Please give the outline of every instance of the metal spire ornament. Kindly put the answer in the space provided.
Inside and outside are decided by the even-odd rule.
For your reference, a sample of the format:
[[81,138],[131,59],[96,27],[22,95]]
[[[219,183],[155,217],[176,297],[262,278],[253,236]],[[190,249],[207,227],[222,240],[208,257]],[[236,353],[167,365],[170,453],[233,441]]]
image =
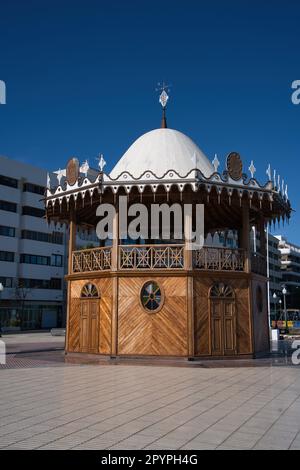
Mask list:
[[270,182],[272,180],[271,169],[271,165],[269,164],[267,169],[266,172],[267,176],[268,176]]
[[253,160],[252,160],[250,165],[249,168],[248,168],[251,174],[251,178],[253,179],[254,177],[254,175],[256,171],[256,169],[254,165]]
[[274,181],[274,190],[276,187],[276,170],[274,169],[273,177]]
[[220,164],[219,160],[218,159],[217,154],[215,154],[214,158],[212,162],[212,163],[214,167],[215,172],[218,172],[218,168]]
[[99,154],[98,161],[98,165],[100,172],[103,172],[103,170],[106,164],[106,161],[104,159],[103,154]]
[[278,173],[277,182],[277,189],[279,193],[280,191],[280,176]]
[[51,184],[50,177],[49,173],[47,171],[47,189],[50,189]]
[[161,104],[163,111],[162,121],[161,124],[161,128],[167,128],[166,115],[166,109],[167,103],[169,99],[169,95],[168,95],[170,87],[163,82],[161,84],[159,81],[157,89],[155,90],[160,92],[159,99],[159,103]]
[[282,179],[282,190],[281,191],[283,196],[284,194],[284,179]]

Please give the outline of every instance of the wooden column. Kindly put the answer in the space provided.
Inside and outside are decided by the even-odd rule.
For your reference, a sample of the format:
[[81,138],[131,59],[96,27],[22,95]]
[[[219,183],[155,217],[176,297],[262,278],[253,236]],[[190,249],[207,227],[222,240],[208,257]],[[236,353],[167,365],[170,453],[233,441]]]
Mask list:
[[250,236],[250,229],[249,210],[249,206],[245,204],[243,207],[242,220],[243,224],[242,229],[242,247],[245,251],[245,271],[247,272],[251,272],[251,257]]
[[[73,265],[72,261],[73,257],[73,252],[76,248],[76,215],[75,208],[71,202],[70,213],[69,235],[68,254],[68,274],[72,274],[73,270]],[[68,351],[69,343],[69,323],[71,303],[72,299],[71,298],[71,281],[68,281],[67,290],[67,308],[66,329],[65,350]]]
[[192,216],[189,214],[184,214],[185,245],[184,248],[184,267],[187,272],[188,270],[187,281],[187,329],[188,339],[187,343],[188,349],[188,356],[193,358],[194,354],[194,316],[193,281],[192,271],[193,269],[193,260],[192,243],[190,242],[192,234]]
[[68,274],[72,274],[73,269],[72,265],[73,251],[75,251],[76,247],[76,218],[75,209],[73,205],[72,205],[70,209],[70,222],[69,231],[70,231],[69,235],[68,256]]
[[[116,273],[112,280],[112,321],[111,328],[112,326],[111,349],[111,356],[116,356],[118,351],[118,277]],[[118,269],[118,257],[119,235],[119,217],[118,208],[117,206],[113,221],[113,238],[112,242],[111,263],[111,270],[116,272]]]

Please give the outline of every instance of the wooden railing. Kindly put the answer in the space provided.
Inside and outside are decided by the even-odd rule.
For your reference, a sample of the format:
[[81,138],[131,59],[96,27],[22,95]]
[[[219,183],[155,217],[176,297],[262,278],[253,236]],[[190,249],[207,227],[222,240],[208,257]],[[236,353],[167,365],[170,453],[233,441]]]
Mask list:
[[184,266],[184,245],[135,245],[133,246],[119,246],[119,268],[122,269],[182,269]]
[[[162,269],[184,269],[184,245],[120,245],[118,248],[118,269],[123,270]],[[213,247],[205,247],[192,252],[193,264],[194,269],[213,271],[245,271],[245,251],[241,249],[236,249]],[[100,247],[91,249],[74,251],[72,261],[72,273],[82,273],[96,271],[110,270],[112,266],[112,260],[111,247]],[[252,255],[251,264],[251,272],[266,276],[266,259],[258,253]]]
[[267,275],[267,262],[266,257],[262,255],[259,253],[252,253],[251,260],[251,270],[252,272],[260,275],[265,276]]
[[73,254],[72,265],[72,269],[73,273],[83,272],[98,271],[107,270],[111,269],[111,247],[100,247],[96,248],[74,251]]
[[204,247],[200,249],[193,251],[193,267],[196,269],[206,270],[223,271],[243,271],[245,267],[245,254],[244,250],[240,249],[221,248],[215,247]]

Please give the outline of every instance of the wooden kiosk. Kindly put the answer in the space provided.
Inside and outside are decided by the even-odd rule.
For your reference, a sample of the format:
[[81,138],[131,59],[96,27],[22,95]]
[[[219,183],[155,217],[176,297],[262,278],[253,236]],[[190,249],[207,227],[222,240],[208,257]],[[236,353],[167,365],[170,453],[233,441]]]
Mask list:
[[[253,163],[250,167],[251,177],[243,173],[243,165],[239,154],[233,152],[228,155],[224,172],[218,172],[219,162],[217,158],[211,163],[191,139],[177,131],[167,128],[164,117],[162,127],[147,133],[136,140],[109,174],[103,172],[103,160],[98,171],[90,177],[86,167],[84,172],[75,158],[68,161],[65,176],[59,175],[59,184],[52,188],[49,181],[45,203],[47,219],[69,226],[68,300],[66,353],[93,354],[114,357],[128,356],[133,357],[148,356],[194,358],[253,357],[269,351],[266,262],[266,224],[290,217],[291,207],[286,194],[272,182],[270,168],[268,181],[262,186],[254,177],[255,169]],[[129,244],[119,239],[118,220],[118,199],[120,195],[127,196],[128,206],[137,202],[146,204],[201,203],[205,208],[205,234],[207,241],[213,234],[231,231],[237,234],[237,247],[206,245],[200,250],[188,251],[185,242],[179,243],[171,239],[170,243],[148,240]],[[76,234],[78,230],[94,229],[97,224],[96,208],[102,203],[114,204],[116,212],[113,228],[113,241],[110,246],[102,243],[91,249],[77,250],[76,245]],[[253,226],[260,240],[260,252],[252,250],[250,235]],[[192,224],[191,220],[185,220],[185,224]]]

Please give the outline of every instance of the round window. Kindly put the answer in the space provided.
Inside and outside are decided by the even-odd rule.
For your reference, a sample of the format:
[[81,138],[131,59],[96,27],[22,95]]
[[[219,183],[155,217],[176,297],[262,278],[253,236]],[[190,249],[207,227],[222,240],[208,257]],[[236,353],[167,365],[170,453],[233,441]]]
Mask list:
[[145,310],[150,311],[148,312],[153,312],[157,311],[162,307],[163,301],[162,291],[157,282],[153,281],[148,281],[150,282],[145,283],[141,290],[141,303]]

